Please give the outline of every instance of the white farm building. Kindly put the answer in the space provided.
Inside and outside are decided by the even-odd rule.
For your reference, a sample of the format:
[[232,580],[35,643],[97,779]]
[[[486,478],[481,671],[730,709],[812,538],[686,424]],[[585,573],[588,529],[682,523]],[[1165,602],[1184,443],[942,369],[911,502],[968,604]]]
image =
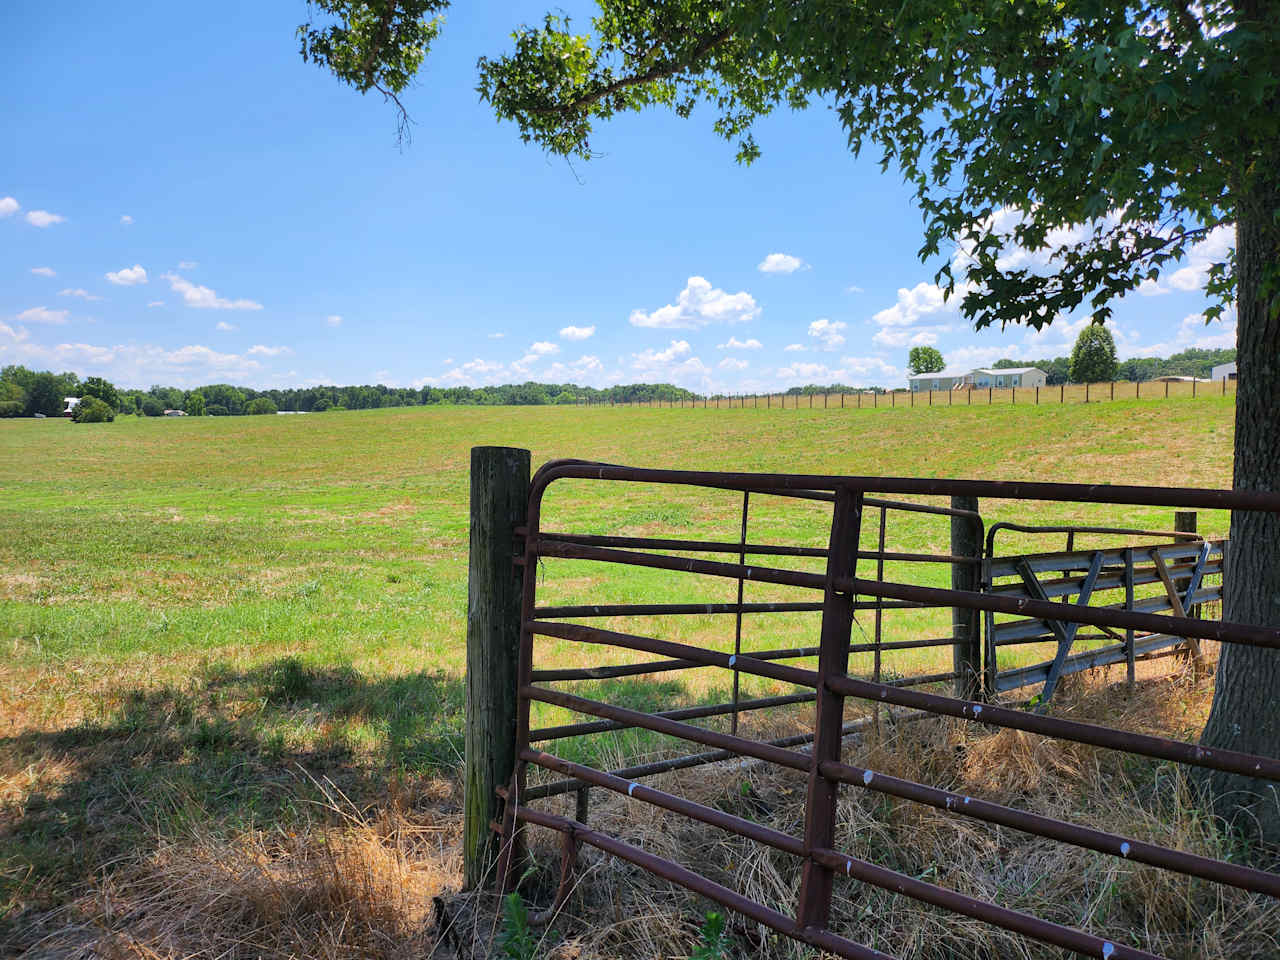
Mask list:
[[916,392],[920,391],[986,388],[1034,387],[1046,386],[1047,374],[1038,368],[1028,367],[1024,368],[981,368],[968,370],[948,369],[942,371],[915,375],[908,378],[911,391]]
[[1228,363],[1217,365],[1212,368],[1210,379],[1214,381],[1229,380],[1237,380],[1237,365],[1235,361]]

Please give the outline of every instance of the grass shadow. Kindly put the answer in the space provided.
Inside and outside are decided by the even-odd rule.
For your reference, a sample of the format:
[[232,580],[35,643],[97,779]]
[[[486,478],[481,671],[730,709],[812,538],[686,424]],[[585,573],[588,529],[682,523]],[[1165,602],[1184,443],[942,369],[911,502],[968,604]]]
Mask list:
[[[394,784],[454,775],[462,757],[464,679],[430,671],[373,679],[347,667],[312,667],[295,658],[283,658],[244,670],[212,667],[183,685],[116,689],[104,695],[101,718],[64,730],[27,732],[0,739],[0,769],[7,772],[0,814],[0,954],[9,955],[23,940],[24,919],[64,902],[117,863],[142,857],[167,838],[191,834],[228,835],[259,826],[278,830],[325,815],[326,789],[340,793],[358,810],[384,800]],[[429,802],[439,805],[439,790]]]

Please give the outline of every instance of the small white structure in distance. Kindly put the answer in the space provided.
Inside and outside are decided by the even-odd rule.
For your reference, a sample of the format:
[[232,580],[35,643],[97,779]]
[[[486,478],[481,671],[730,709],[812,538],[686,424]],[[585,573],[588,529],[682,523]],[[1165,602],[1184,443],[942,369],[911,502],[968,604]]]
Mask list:
[[912,391],[943,390],[962,389],[974,371],[958,368],[953,368],[910,376],[908,380]]
[[911,391],[916,392],[920,391],[986,388],[1034,387],[1046,386],[1048,375],[1037,367],[1023,368],[981,368],[969,370],[949,369],[932,373],[918,374],[908,378]]
[[1235,361],[1218,365],[1212,368],[1210,379],[1214,381],[1227,380],[1237,380],[1237,365]]
[[76,408],[81,403],[81,398],[71,397],[65,397],[64,400],[65,407],[61,415],[65,417],[72,417]]

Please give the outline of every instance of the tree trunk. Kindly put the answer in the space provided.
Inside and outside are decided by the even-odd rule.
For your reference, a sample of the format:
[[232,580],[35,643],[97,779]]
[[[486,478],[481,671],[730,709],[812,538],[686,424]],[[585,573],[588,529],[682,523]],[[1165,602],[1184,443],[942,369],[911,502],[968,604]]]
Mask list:
[[[1275,285],[1280,266],[1280,176],[1271,160],[1260,159],[1256,143],[1251,152],[1255,171],[1237,194],[1237,240],[1238,390],[1236,400],[1234,488],[1259,491],[1280,491],[1280,299]],[[1280,757],[1280,652],[1223,643],[1218,666],[1214,701],[1201,741],[1202,745]],[[1238,511],[1232,514],[1224,590],[1223,619],[1280,628],[1280,516]],[[1216,772],[1198,771],[1197,780],[1207,791],[1216,813],[1270,842],[1280,843],[1280,784]],[[1272,276],[1272,287],[1264,292],[1266,276]]]

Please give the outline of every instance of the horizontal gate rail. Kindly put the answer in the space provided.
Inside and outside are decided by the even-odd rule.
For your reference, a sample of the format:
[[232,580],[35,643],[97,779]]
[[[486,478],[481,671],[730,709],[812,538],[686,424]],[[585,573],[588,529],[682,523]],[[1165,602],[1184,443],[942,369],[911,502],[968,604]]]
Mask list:
[[[595,680],[682,670],[715,665],[678,659],[672,660],[578,668],[532,670],[531,679],[542,681],[569,680]],[[849,653],[919,649],[954,645],[956,638],[947,637],[915,640],[849,644]],[[776,650],[752,651],[744,655],[759,660],[797,659],[818,655],[817,646]],[[534,629],[534,633],[574,640],[583,640],[582,635],[571,636]]]
[[[1280,495],[1262,492],[1133,486],[810,475],[725,473],[636,468],[578,461],[552,461],[534,475],[518,563],[524,566],[515,768],[502,829],[508,840],[498,874],[510,882],[523,842],[520,824],[545,827],[563,834],[566,859],[582,842],[698,893],[792,939],[843,957],[882,960],[889,955],[833,933],[829,916],[832,881],[842,876],[1077,953],[1109,960],[1156,957],[1152,953],[936,885],[836,850],[836,799],[841,788],[867,790],[983,823],[1257,894],[1280,898],[1280,874],[1206,857],[846,763],[839,746],[845,736],[888,722],[946,717],[1280,784],[1280,758],[1258,756],[983,702],[983,683],[964,687],[962,667],[987,676],[986,695],[1112,663],[1168,656],[1201,640],[1280,650],[1280,629],[1198,618],[1200,605],[1221,600],[1226,543],[1196,534],[1125,527],[1052,527],[1000,522],[986,529],[975,499],[1250,510],[1280,513]],[[607,790],[795,857],[802,878],[794,914],[785,915],[688,868],[585,825],[589,789]],[[542,499],[554,481],[637,483],[670,484],[742,494],[741,536],[737,541],[542,531]],[[660,774],[734,759],[788,771],[807,779],[804,838],[637,781]],[[736,583],[737,602],[537,604],[537,569],[544,559],[637,567]],[[733,684],[733,700],[644,712],[548,686],[695,670],[724,670]],[[1056,642],[1054,660],[997,673],[982,664],[981,649],[965,660],[978,635],[956,617],[950,636],[883,639],[880,618],[889,611],[941,608],[986,613],[988,666],[1001,648]],[[533,744],[635,729],[705,750],[604,771],[537,749]],[[753,542],[747,531],[751,494],[833,504],[830,543],[824,547]],[[949,518],[979,532],[973,547],[953,533],[952,554],[886,549],[884,516],[896,510]],[[733,614],[732,634],[720,631],[716,644],[732,643],[732,652],[655,636],[663,627],[647,624],[631,632],[568,620]],[[744,650],[743,616],[822,613],[819,644]],[[544,638],[652,655],[645,662],[534,667],[534,643]],[[814,731],[762,741],[739,732],[738,717],[773,709],[814,712]],[[956,669],[942,674],[880,677],[883,652],[953,647]],[[1067,551],[994,558],[989,547],[998,531],[1069,534]],[[886,561],[913,570],[953,569],[952,589],[884,578]],[[747,601],[742,589],[752,583],[817,592],[806,599]],[[1167,541],[1073,550],[1074,535],[1083,533]],[[576,820],[533,808],[534,801],[578,792]],[[531,730],[530,709],[535,702],[569,712],[571,721]],[[751,563],[757,556],[826,561],[824,573]],[[874,642],[854,642],[851,625],[864,609],[876,612]],[[878,547],[863,549],[864,510],[880,510]],[[850,654],[875,654],[873,679],[852,676]],[[757,678],[785,685],[740,698],[739,677]],[[956,696],[915,688],[960,678]],[[864,705],[862,718],[846,723],[845,697]],[[530,767],[564,778],[529,785]],[[895,497],[953,497],[952,507]],[[858,561],[874,561],[874,578],[855,567]],[[817,657],[817,669],[783,662]],[[1135,586],[1164,592],[1135,597]],[[1073,652],[1083,642],[1106,644]],[[686,554],[727,554],[722,560]]]
[[[656,603],[652,604],[604,604],[547,606],[534,608],[532,619],[570,619],[630,616],[707,615],[739,613],[738,605],[734,603]],[[741,613],[821,612],[822,602],[801,601],[797,602],[746,602],[742,604]],[[863,601],[854,603],[854,610],[925,609],[940,605],[900,601]]]

